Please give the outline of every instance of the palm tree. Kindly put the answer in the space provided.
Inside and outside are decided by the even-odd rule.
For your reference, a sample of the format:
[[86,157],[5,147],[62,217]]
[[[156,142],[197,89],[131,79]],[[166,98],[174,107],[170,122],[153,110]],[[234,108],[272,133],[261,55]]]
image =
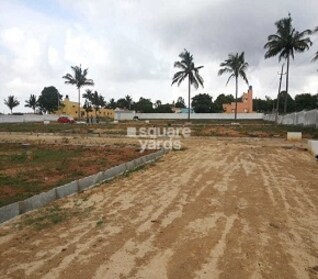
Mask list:
[[76,86],[78,89],[78,119],[80,120],[81,115],[80,112],[80,91],[81,87],[86,86],[92,86],[95,84],[94,83],[92,79],[87,79],[87,77],[88,69],[86,69],[82,70],[81,65],[79,67],[77,66],[71,66],[71,67],[74,72],[74,76],[68,73],[65,76],[61,77],[65,79],[65,83],[68,84],[76,85]]
[[86,113],[86,122],[89,123],[89,112],[92,112],[92,106],[90,102],[90,100],[89,102],[87,98],[84,103],[83,107]]
[[241,77],[248,85],[248,79],[247,79],[245,71],[247,70],[248,64],[245,60],[244,56],[244,52],[240,53],[242,54],[235,53],[237,54],[229,54],[227,59],[219,65],[222,67],[218,72],[218,75],[222,75],[225,73],[229,73],[230,75],[228,79],[226,85],[230,80],[230,79],[234,77],[235,79],[235,121],[237,118],[237,106],[238,84],[238,78]]
[[[318,51],[317,51],[313,59],[311,60],[313,61],[317,61],[318,59]],[[318,32],[318,26],[312,31],[314,32]]]
[[92,102],[93,96],[93,91],[89,89],[86,89],[85,93],[83,93],[82,97],[89,101],[90,102]]
[[[283,57],[286,61],[287,68],[286,75],[286,97],[288,93],[289,79],[289,71],[290,57],[294,60],[294,53],[297,52],[301,53],[308,49],[312,44],[310,38],[306,36],[309,35],[313,32],[308,29],[302,32],[296,31],[292,24],[292,19],[289,13],[289,16],[278,21],[275,24],[277,28],[276,34],[268,35],[268,42],[263,47],[268,50],[265,54],[265,59],[273,57],[278,55],[279,60],[280,62]],[[284,101],[284,113],[286,113],[287,107],[287,96]]]
[[181,69],[181,70],[175,73],[172,80],[172,85],[176,82],[178,86],[182,83],[184,79],[188,78],[188,119],[190,122],[190,114],[191,106],[190,101],[191,89],[191,85],[192,85],[197,89],[200,84],[203,88],[203,83],[204,81],[202,77],[200,76],[199,71],[204,66],[195,67],[193,60],[193,55],[191,55],[185,48],[183,52],[179,54],[181,61],[177,61],[174,63],[174,67]]
[[31,94],[28,100],[25,100],[25,104],[26,102],[25,107],[27,107],[32,108],[34,113],[35,113],[35,111],[39,104],[36,96],[37,95]]
[[128,106],[128,109],[131,110],[131,106],[133,101],[132,97],[130,95],[126,95],[125,98],[126,101]]
[[108,108],[113,109],[117,108],[116,107],[116,100],[115,102],[114,98],[111,98],[108,104]]
[[12,115],[12,112],[13,108],[19,105],[20,103],[16,98],[15,96],[11,95],[10,95],[6,98],[8,99],[4,99],[4,104],[9,107],[9,108],[11,112]]

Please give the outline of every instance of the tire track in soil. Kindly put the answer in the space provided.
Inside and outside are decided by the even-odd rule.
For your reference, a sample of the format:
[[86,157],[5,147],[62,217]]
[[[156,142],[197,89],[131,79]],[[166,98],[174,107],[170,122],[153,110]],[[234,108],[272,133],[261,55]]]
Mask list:
[[[39,233],[28,227],[17,229],[15,220],[0,228],[0,278],[164,278],[315,278],[314,271],[310,268],[318,265],[318,212],[317,167],[309,154],[299,150],[287,150],[268,141],[220,141],[209,139],[192,139],[185,142],[186,150],[170,153],[151,166],[75,196],[56,202],[65,210],[77,207],[88,213],[43,230]],[[1,241],[2,234],[6,241]],[[101,219],[101,225],[96,224]],[[11,238],[6,237],[10,232]]]

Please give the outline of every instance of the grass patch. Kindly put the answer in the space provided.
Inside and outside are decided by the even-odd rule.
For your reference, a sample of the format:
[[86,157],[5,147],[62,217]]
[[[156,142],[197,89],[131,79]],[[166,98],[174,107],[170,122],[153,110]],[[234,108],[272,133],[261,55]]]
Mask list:
[[38,212],[35,214],[30,215],[26,216],[24,220],[22,221],[22,225],[31,226],[35,229],[39,230],[50,227],[55,224],[61,223],[62,222],[68,218],[68,214],[58,206],[54,205],[43,209]]

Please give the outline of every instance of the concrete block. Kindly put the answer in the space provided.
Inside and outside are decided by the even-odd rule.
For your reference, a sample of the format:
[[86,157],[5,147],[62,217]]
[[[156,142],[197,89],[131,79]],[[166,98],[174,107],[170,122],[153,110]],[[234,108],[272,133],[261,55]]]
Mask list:
[[302,133],[300,132],[287,132],[287,140],[290,141],[301,141],[302,139]]
[[23,201],[19,202],[20,210],[20,214],[23,213],[27,212],[31,210],[36,209],[45,205],[57,199],[56,190],[57,189],[55,189],[50,190],[50,191],[38,194]]
[[92,176],[85,177],[81,179],[78,180],[78,188],[79,192],[84,190],[85,189],[86,189],[96,184],[97,182],[97,175],[90,175]]
[[311,153],[315,156],[317,156],[318,154],[318,140],[308,140],[308,148]]
[[138,158],[134,160],[135,162],[135,168],[141,167],[142,166],[146,163],[146,159],[142,157]]
[[15,216],[19,215],[20,211],[19,206],[19,202],[18,202],[4,206],[0,208],[0,223],[4,222],[10,219],[15,217]]
[[137,159],[130,161],[126,163],[126,171],[130,171],[135,169],[136,167],[136,163]]
[[79,192],[78,191],[78,182],[76,181],[74,181],[67,184],[57,187],[56,190],[57,198],[60,198],[71,195],[71,194]]

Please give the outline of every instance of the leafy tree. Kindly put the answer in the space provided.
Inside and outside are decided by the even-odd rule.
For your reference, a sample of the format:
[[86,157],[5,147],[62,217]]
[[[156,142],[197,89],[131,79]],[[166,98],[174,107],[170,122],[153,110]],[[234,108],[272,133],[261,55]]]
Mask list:
[[153,105],[150,99],[146,99],[142,97],[141,96],[139,100],[136,104],[135,102],[135,110],[138,112],[146,113],[150,113],[153,112]]
[[224,112],[223,105],[224,104],[229,104],[235,101],[233,95],[229,94],[230,95],[226,95],[223,93],[219,95],[214,102],[215,113],[216,112]]
[[37,95],[31,94],[28,100],[25,100],[25,104],[26,102],[25,107],[27,107],[32,108],[34,113],[35,113],[36,108],[40,105],[39,104],[36,96]]
[[219,70],[218,75],[222,75],[225,73],[231,74],[230,75],[226,83],[227,85],[231,78],[235,78],[235,121],[237,118],[237,107],[238,97],[237,99],[238,91],[238,78],[241,77],[248,85],[248,82],[245,71],[246,72],[248,65],[248,64],[245,60],[244,56],[244,52],[240,53],[242,54],[235,53],[237,54],[229,54],[228,59],[227,59],[223,62],[220,65],[221,69]]
[[184,98],[180,97],[178,97],[176,104],[175,102],[175,107],[178,108],[185,108],[186,107],[185,104]]
[[131,96],[130,95],[126,95],[125,97],[126,103],[128,107],[129,110],[131,110],[133,104],[133,100]]
[[98,94],[98,93],[99,92],[95,91],[92,96],[92,100],[91,102],[94,108],[95,112],[95,117],[97,122],[99,122],[99,117],[97,116],[97,112],[101,111],[100,110],[100,108],[104,107],[106,104],[106,103],[103,96]]
[[162,104],[163,103],[159,100],[158,99],[155,103],[156,108],[159,108]]
[[81,96],[90,102],[92,102],[94,93],[93,92],[92,90],[88,89],[86,89],[85,93]]
[[84,106],[83,107],[86,113],[86,122],[89,123],[89,112],[92,112],[93,111],[91,103],[87,98],[84,103]]
[[[277,112],[283,112],[285,110],[285,106],[283,101],[286,99],[287,99],[287,103],[286,110],[287,113],[290,113],[295,111],[295,103],[293,98],[285,91],[281,91],[279,95],[279,111]],[[277,103],[277,99],[274,100],[275,104]]]
[[198,113],[206,113],[213,112],[213,105],[212,98],[209,94],[203,93],[204,94],[199,94],[193,97],[192,100],[192,106],[195,112]]
[[273,111],[274,103],[275,105],[274,100],[273,101],[270,97],[266,96],[265,99],[265,100],[258,98],[253,99],[253,111],[255,111],[261,113],[269,113]]
[[116,109],[116,100],[115,102],[114,98],[111,98],[107,106],[107,108],[112,109]]
[[74,85],[77,87],[78,91],[78,118],[79,120],[81,116],[80,111],[80,91],[81,87],[86,86],[93,86],[94,84],[93,80],[86,77],[88,73],[88,69],[87,68],[83,70],[82,71],[81,64],[78,68],[78,66],[71,66],[72,71],[73,69],[74,75],[74,76],[68,73],[65,76],[61,77],[65,79],[65,83],[68,84]]
[[292,24],[292,19],[289,13],[289,16],[280,20],[275,23],[277,29],[276,34],[268,35],[268,42],[263,47],[268,50],[265,54],[265,59],[273,57],[278,55],[279,62],[281,59],[285,59],[287,63],[286,82],[286,90],[287,94],[283,95],[287,98],[284,101],[284,113],[288,112],[287,111],[287,103],[289,80],[289,71],[290,57],[294,60],[294,53],[297,52],[301,53],[308,49],[312,44],[310,38],[306,36],[312,33],[312,31],[308,29],[302,32],[296,31]]
[[190,116],[191,108],[190,103],[191,89],[191,85],[192,85],[197,89],[200,84],[203,88],[203,83],[204,81],[202,77],[200,76],[199,71],[204,66],[195,67],[193,60],[193,55],[185,49],[184,50],[183,52],[179,54],[180,59],[182,60],[174,62],[174,67],[181,69],[181,70],[175,73],[172,80],[172,84],[177,83],[178,87],[187,77],[188,79],[188,107],[189,105],[188,114],[188,120],[190,120]]
[[299,94],[295,96],[295,110],[297,111],[308,110],[312,110],[318,108],[318,94],[314,95],[312,95],[308,93],[302,93],[304,94]]
[[41,111],[45,113],[47,113],[45,112],[51,113],[55,111],[59,108],[61,100],[62,100],[62,96],[54,86],[48,86],[50,87],[46,87],[42,90],[41,94],[38,99],[38,105]]
[[154,112],[159,113],[171,113],[173,112],[171,108],[170,104],[159,104],[161,105],[157,107],[154,111]]
[[10,95],[6,98],[8,99],[4,99],[4,103],[10,110],[12,115],[12,112],[13,108],[19,105],[20,103],[14,95]]

